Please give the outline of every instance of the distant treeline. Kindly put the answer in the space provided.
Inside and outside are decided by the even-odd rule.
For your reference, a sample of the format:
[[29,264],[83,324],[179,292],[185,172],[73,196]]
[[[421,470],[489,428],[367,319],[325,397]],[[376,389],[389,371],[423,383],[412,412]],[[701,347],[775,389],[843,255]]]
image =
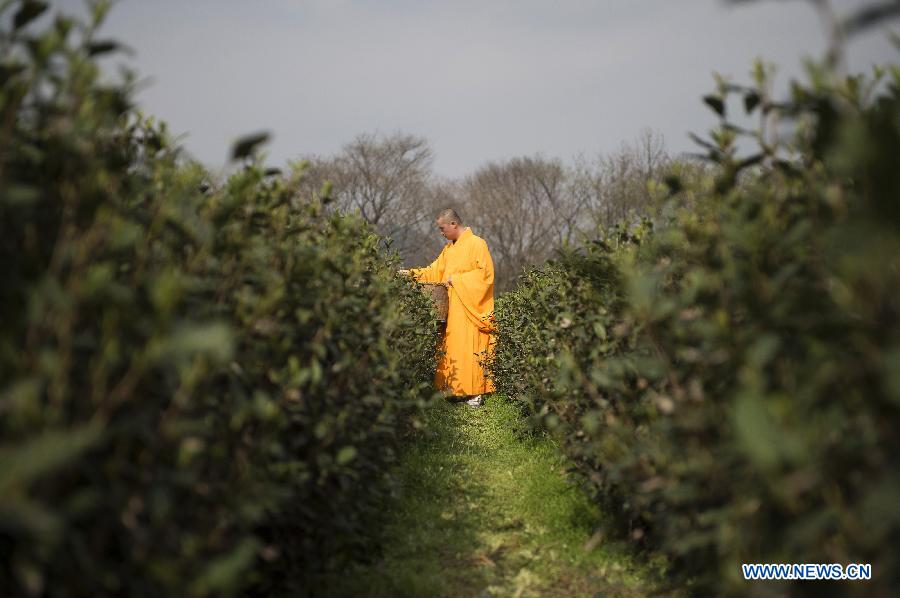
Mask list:
[[495,261],[497,290],[508,290],[524,268],[545,262],[562,246],[571,244],[625,219],[638,219],[653,204],[652,183],[675,173],[691,179],[706,170],[702,163],[688,158],[675,159],[668,154],[661,136],[647,129],[632,143],[625,143],[613,154],[579,158],[569,163],[539,155],[518,157],[484,164],[468,176],[452,180],[439,177],[432,171],[433,153],[426,139],[403,133],[385,135],[361,134],[334,156],[306,156],[304,191],[314,196],[329,181],[333,209],[358,213],[388,239],[409,266],[431,263],[444,241],[434,227],[434,216],[442,207],[455,207],[470,226],[487,241]]

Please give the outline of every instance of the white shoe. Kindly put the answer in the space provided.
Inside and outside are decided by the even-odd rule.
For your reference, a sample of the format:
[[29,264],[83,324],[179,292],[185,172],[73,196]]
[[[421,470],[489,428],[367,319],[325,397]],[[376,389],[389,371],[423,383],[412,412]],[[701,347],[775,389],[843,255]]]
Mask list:
[[484,403],[484,399],[482,395],[478,395],[466,401],[467,405],[474,407],[481,407]]

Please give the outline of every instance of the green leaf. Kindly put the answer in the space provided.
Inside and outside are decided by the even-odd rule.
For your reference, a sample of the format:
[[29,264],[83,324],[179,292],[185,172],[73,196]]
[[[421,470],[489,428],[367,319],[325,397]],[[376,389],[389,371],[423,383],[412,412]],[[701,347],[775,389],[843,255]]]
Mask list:
[[50,5],[46,2],[28,0],[22,4],[19,10],[15,13],[14,20],[14,29],[19,30],[43,14]]
[[889,400],[900,406],[900,348],[896,348],[884,353],[881,358],[881,366],[884,387]]
[[40,189],[32,185],[18,184],[13,183],[7,186],[0,197],[0,204],[5,204],[13,206],[21,206],[35,203],[40,199],[41,195]]
[[91,56],[95,56],[114,52],[122,49],[122,46],[118,42],[110,40],[101,41],[93,42],[88,45],[88,54]]
[[747,114],[751,114],[761,102],[761,97],[756,91],[752,91],[745,94],[744,99],[744,103],[745,109]]
[[669,175],[664,178],[664,182],[668,189],[670,194],[673,195],[679,193],[684,187],[680,177],[677,175]]
[[16,498],[9,500],[5,496],[3,502],[0,502],[0,521],[17,531],[22,530],[42,541],[52,540],[54,536],[58,536],[63,529],[63,523],[58,509],[53,509],[41,504],[22,498]]
[[232,160],[237,160],[251,157],[255,152],[257,146],[267,142],[270,138],[270,134],[266,132],[259,133],[246,136],[238,140],[234,145],[232,151]]
[[345,465],[351,461],[356,457],[357,453],[357,449],[352,446],[343,446],[338,452],[336,456],[336,461],[338,465]]
[[755,465],[765,470],[770,470],[783,462],[792,462],[802,457],[803,447],[792,433],[791,429],[781,424],[773,414],[767,404],[772,402],[772,396],[767,400],[761,395],[753,391],[744,391],[736,398],[732,416],[733,424],[737,434],[737,439],[744,452]]
[[230,327],[221,321],[201,324],[184,324],[167,337],[153,345],[149,352],[152,360],[156,361],[160,360],[177,361],[191,357],[197,354],[207,354],[219,363],[223,363],[230,359],[233,352],[233,338]]
[[746,357],[749,364],[756,368],[761,368],[767,365],[775,356],[781,345],[781,341],[778,336],[768,333],[757,338],[747,351]]
[[736,169],[741,170],[748,167],[753,166],[763,161],[766,156],[764,153],[758,153],[743,159],[737,164]]
[[260,544],[256,538],[246,538],[234,550],[212,561],[194,582],[192,588],[195,594],[206,595],[220,593],[228,593],[239,584],[238,578],[245,573],[255,561]]
[[81,453],[95,445],[102,439],[104,427],[98,421],[71,429],[48,430],[36,437],[15,446],[5,446],[0,449],[0,496],[14,488],[24,488],[42,476],[50,474],[78,457]]
[[9,62],[8,63],[0,65],[0,85],[5,85],[9,80],[25,71],[25,66],[19,63]]
[[319,195],[322,199],[323,203],[328,203],[332,201],[332,197],[333,185],[332,181],[326,180],[323,184],[319,192]]
[[720,116],[723,117],[725,116],[725,104],[722,98],[714,95],[708,95],[703,97],[703,101],[713,110]]

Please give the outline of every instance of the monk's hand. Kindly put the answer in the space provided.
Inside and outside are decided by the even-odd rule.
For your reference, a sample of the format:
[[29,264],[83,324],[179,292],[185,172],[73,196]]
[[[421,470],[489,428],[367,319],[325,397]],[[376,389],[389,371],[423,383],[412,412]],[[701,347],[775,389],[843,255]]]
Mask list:
[[452,280],[452,276],[450,276],[447,281],[447,285],[451,287],[453,286]]

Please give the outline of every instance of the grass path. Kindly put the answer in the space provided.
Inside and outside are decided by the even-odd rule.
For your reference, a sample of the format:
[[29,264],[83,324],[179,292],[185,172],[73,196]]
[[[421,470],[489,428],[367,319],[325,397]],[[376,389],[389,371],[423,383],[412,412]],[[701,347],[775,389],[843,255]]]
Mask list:
[[443,403],[432,410],[430,432],[406,452],[397,471],[403,491],[386,508],[387,523],[382,540],[385,549],[376,562],[348,572],[332,587],[336,595],[371,596],[643,596],[649,592],[650,568],[633,563],[622,547],[600,541],[600,534],[593,535],[600,515],[579,489],[566,480],[566,463],[550,439],[519,434],[522,424],[514,406],[502,397],[490,397],[484,407],[475,410],[463,404]]

